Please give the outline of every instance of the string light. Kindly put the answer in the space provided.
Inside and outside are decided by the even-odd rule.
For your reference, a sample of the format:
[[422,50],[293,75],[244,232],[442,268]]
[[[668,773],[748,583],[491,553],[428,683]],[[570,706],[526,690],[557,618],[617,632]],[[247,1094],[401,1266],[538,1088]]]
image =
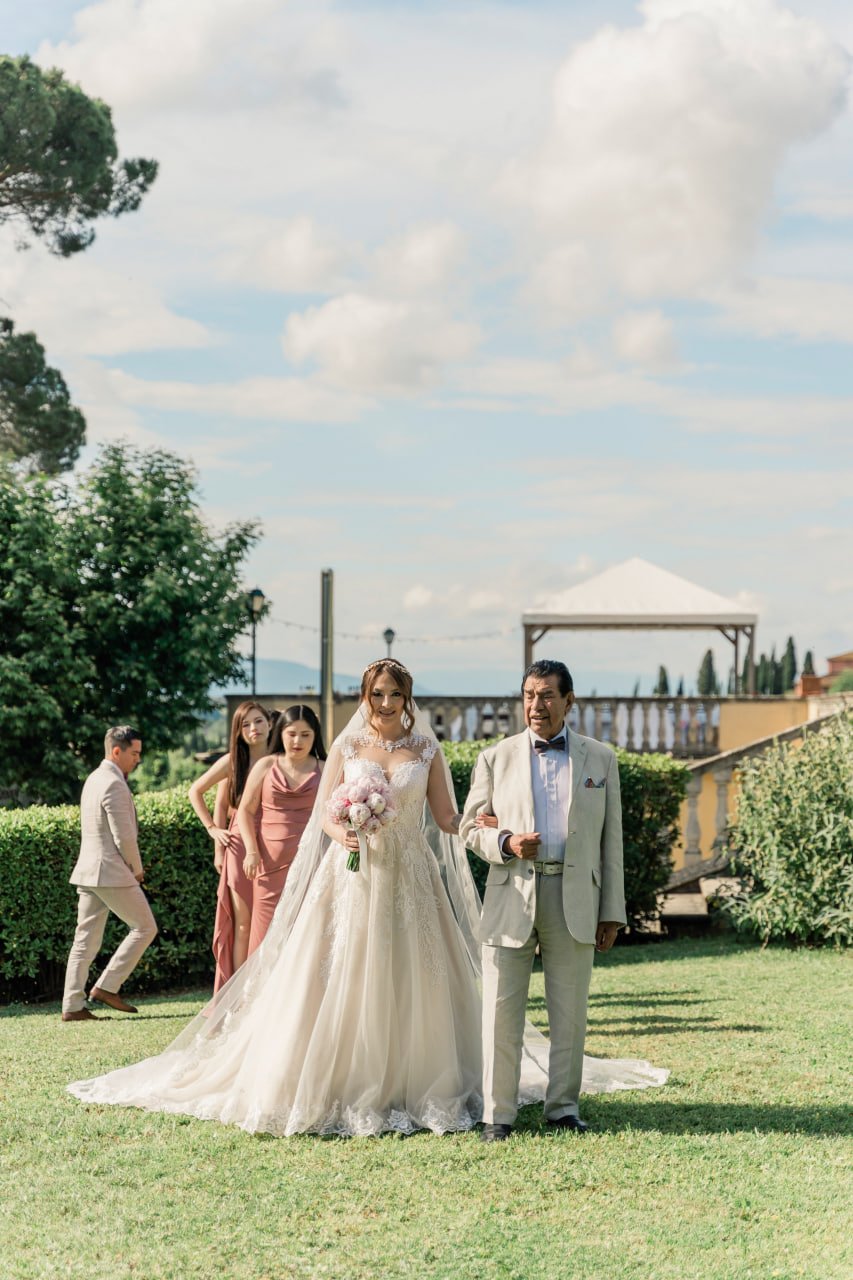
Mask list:
[[[496,630],[443,636],[410,636],[398,634],[395,638],[395,643],[417,644],[430,644],[457,643],[506,637],[521,630],[520,624],[516,624]],[[315,634],[320,634],[320,627],[270,616],[265,621],[281,626]],[[379,642],[382,638],[379,633],[354,633],[336,630],[334,634],[336,639],[344,639],[362,642]]]

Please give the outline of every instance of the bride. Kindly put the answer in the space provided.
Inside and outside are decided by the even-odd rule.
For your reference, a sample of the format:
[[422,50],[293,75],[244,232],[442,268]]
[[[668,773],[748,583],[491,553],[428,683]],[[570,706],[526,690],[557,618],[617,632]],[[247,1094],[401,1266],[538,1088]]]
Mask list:
[[[461,842],[449,771],[433,731],[412,700],[412,675],[397,661],[381,658],[364,670],[359,711],[332,746],[315,806],[269,932],[258,950],[163,1054],[95,1079],[76,1082],[68,1090],[84,1101],[127,1105],[218,1120],[254,1132],[365,1135],[425,1128],[437,1133],[471,1128],[482,1115],[478,923],[479,901]],[[348,869],[347,857],[359,847],[357,833],[331,822],[326,804],[336,785],[363,777],[387,782],[398,816],[363,843],[358,871]],[[600,1091],[660,1084],[667,1075],[642,1062],[585,1060],[584,1088]],[[521,1104],[545,1097],[548,1041],[528,1023],[519,1099]]]

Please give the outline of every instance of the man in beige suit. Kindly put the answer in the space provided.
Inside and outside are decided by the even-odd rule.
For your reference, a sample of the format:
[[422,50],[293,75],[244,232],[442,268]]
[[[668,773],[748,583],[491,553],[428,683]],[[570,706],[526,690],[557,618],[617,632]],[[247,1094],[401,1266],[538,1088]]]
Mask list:
[[77,927],[67,966],[62,1009],[62,1021],[96,1020],[85,1006],[85,988],[90,967],[101,946],[107,917],[112,910],[130,929],[88,997],[126,1013],[138,1012],[117,993],[155,936],[158,928],[141,885],[144,873],[138,847],[136,811],[126,777],[140,762],[142,745],[139,733],[129,725],[111,728],[105,736],[105,758],[85,782],[81,797],[81,850],[69,881],[78,891],[78,918]]
[[[527,994],[536,946],[541,952],[550,1030],[549,1081],[543,1110],[549,1126],[584,1132],[588,1126],[578,1116],[588,991],[594,950],[608,951],[626,920],[623,881],[621,807],[617,762],[611,747],[572,732],[565,721],[574,699],[571,675],[562,662],[540,661],[527,668],[522,687],[526,731],[487,748],[478,759],[459,833],[467,845],[490,864],[482,912],[480,939],[483,945],[483,1044],[484,1142],[501,1141],[510,1135],[516,1117]],[[476,826],[478,814],[495,815],[497,828]]]

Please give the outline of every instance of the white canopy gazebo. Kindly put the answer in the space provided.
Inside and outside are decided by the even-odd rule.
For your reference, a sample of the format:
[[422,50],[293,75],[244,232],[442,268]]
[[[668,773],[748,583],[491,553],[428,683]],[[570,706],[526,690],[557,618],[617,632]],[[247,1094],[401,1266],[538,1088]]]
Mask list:
[[733,644],[736,687],[740,693],[739,644],[742,633],[747,643],[748,673],[748,693],[755,694],[755,629],[758,616],[730,600],[639,558],[633,558],[601,573],[588,581],[553,595],[522,615],[525,667],[533,661],[534,646],[547,632],[557,629],[609,629],[642,630],[651,629],[716,630]]

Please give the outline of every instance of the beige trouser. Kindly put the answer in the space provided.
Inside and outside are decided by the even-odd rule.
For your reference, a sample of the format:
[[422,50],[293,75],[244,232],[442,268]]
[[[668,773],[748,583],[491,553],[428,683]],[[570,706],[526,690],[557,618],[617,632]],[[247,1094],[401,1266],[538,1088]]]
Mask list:
[[117,993],[157,933],[157,926],[147,899],[139,884],[125,887],[78,887],[78,917],[77,926],[67,965],[62,1008],[62,1012],[76,1012],[84,1007],[85,989],[90,967],[100,948],[108,915],[110,910],[129,926],[130,930],[115,952],[95,985],[108,992]]
[[594,953],[594,945],[578,943],[571,935],[565,921],[562,899],[562,876],[537,875],[534,926],[529,939],[519,948],[483,945],[483,1090],[485,1123],[513,1124],[516,1119],[524,1024],[530,976],[537,942],[541,951],[550,1034],[549,1079],[544,1106],[545,1118],[554,1119],[577,1113],[582,1078],[588,992]]

